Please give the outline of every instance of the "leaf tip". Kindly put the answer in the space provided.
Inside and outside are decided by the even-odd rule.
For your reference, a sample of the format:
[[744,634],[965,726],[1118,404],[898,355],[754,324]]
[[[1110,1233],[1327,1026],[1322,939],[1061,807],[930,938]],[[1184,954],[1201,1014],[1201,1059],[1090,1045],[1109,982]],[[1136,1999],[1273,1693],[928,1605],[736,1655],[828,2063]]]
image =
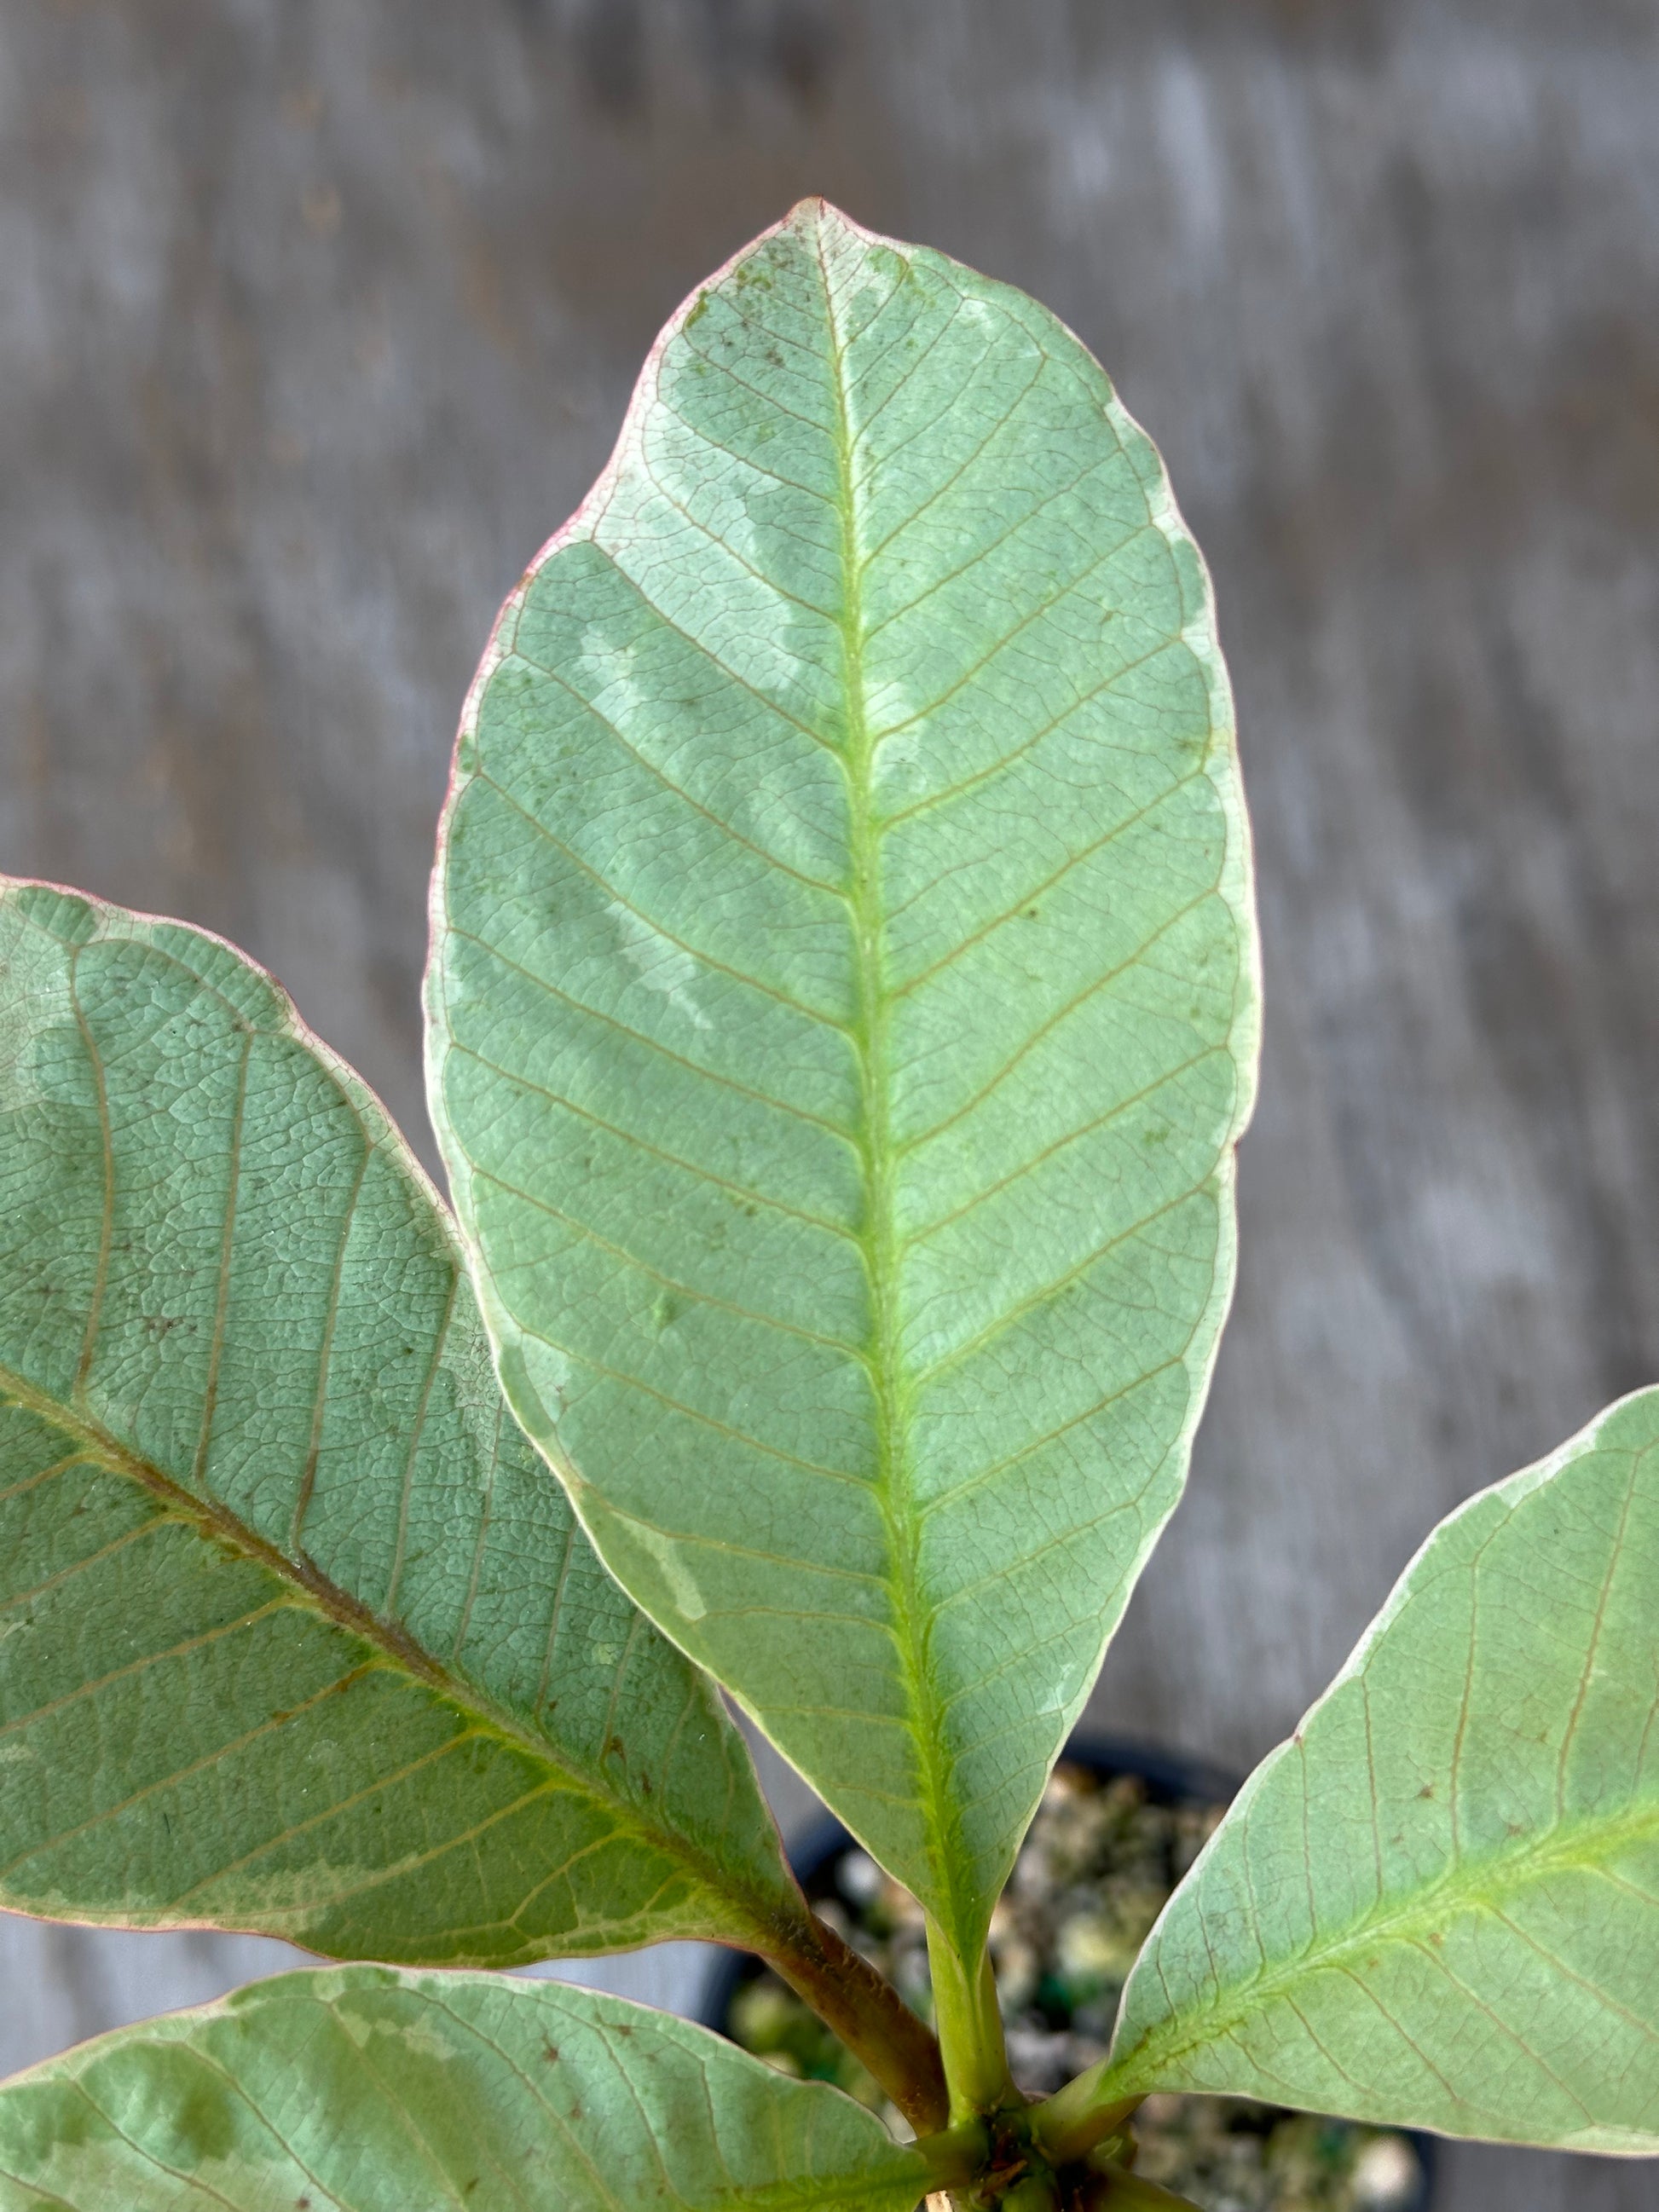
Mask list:
[[837,206],[822,195],[815,194],[804,197],[793,205],[781,227],[811,234],[826,231],[855,232],[860,228]]

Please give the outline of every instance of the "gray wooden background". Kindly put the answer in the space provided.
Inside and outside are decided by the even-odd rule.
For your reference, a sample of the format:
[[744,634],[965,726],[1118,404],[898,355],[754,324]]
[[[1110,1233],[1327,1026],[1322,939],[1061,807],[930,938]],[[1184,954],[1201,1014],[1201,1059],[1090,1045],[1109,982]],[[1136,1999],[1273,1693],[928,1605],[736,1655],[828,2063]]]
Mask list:
[[[1260,844],[1270,1006],[1263,1103],[1243,1158],[1243,1277],[1189,1496],[1105,1671],[1099,1717],[1243,1765],[1295,1722],[1434,1518],[1659,1368],[1659,5],[1637,0],[4,0],[0,34],[0,862],[212,925],[276,969],[316,1026],[362,1066],[424,1146],[416,1002],[429,841],[456,711],[496,603],[603,461],[648,339],[695,280],[808,190],[1023,283],[1079,329],[1160,443],[1217,576]],[[251,1939],[94,1936],[8,1922],[0,1945],[0,2064],[268,1969],[284,1954]],[[1654,2212],[1655,2169],[1458,2148],[1446,2159],[1446,2207]],[[623,1968],[634,1989],[682,1990],[683,1960]]]

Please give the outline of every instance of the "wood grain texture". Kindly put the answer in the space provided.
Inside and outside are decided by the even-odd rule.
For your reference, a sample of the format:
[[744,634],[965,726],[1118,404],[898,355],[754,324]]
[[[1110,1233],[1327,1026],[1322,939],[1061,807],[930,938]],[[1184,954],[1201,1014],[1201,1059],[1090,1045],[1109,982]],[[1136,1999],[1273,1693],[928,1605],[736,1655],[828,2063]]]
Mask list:
[[[1658,27],[1647,0],[482,0],[467,10],[398,9],[392,1],[14,0],[0,26],[0,862],[222,929],[277,969],[308,1017],[422,1133],[416,1007],[427,858],[456,710],[495,605],[602,465],[650,336],[690,284],[807,190],[1020,283],[1074,325],[1157,440],[1215,574],[1259,842],[1269,1011],[1262,1104],[1243,1155],[1241,1294],[1188,1496],[1106,1667],[1099,1717],[1244,1765],[1271,1745],[1327,1680],[1433,1519],[1659,1371],[1659,543]],[[1449,2203],[1636,2212],[1651,2172],[1462,2148],[1446,2160]],[[104,2023],[92,1997],[70,2017],[58,1964],[41,1972],[37,2052]]]

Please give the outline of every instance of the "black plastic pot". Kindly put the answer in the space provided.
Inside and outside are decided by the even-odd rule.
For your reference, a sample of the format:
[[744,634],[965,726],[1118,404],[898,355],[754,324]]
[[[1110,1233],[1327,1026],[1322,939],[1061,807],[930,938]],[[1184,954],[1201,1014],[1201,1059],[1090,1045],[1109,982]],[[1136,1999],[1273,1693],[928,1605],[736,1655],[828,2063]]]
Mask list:
[[[1064,1762],[1094,1773],[1103,1784],[1125,1775],[1141,1781],[1152,1802],[1161,1805],[1230,1803],[1240,1786],[1239,1778],[1207,1763],[1122,1738],[1081,1732],[1070,1739],[1061,1756]],[[840,1821],[827,1814],[813,1824],[790,1850],[791,1864],[810,1902],[838,1896],[833,1872],[843,1852],[860,1846]],[[721,1951],[705,1983],[697,2015],[704,2025],[729,2038],[732,2008],[739,1991],[764,1971],[762,1962],[748,1954]],[[1419,2194],[1401,2212],[1431,2212],[1435,2161],[1433,2138],[1402,2130],[1411,2142],[1424,2179]]]

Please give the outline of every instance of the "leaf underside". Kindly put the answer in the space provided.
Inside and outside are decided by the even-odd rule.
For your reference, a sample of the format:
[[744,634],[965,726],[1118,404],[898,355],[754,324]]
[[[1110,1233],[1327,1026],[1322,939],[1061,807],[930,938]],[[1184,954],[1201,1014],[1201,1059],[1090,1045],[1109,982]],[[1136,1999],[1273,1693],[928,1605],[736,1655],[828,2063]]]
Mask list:
[[933,252],[894,246],[809,202],[705,287],[659,342],[607,473],[507,605],[464,725],[435,887],[428,1004],[432,1105],[510,1401],[568,1482],[602,1556],[641,1605],[734,1695],[969,1954],[1140,1565],[1177,1496],[1231,1280],[1231,1149],[1249,1105],[1257,1017],[1244,820],[1206,583],[1153,453],[1079,343],[1033,302]]
[[1105,2097],[1160,2087],[1234,2093],[1445,2132],[1633,2155],[1659,2154],[1659,1390],[1615,1406],[1552,1458],[1474,1498],[1430,1538],[1331,1690],[1250,1781],[1153,1933],[1128,1985]]
[[418,1975],[363,1967],[292,1973],[257,1984],[215,2005],[118,2031],[0,2087],[0,2212],[402,2212],[441,2206],[500,2212],[556,2205],[561,2212],[718,2212],[749,2206],[759,2212],[911,2212],[923,2185],[917,2156],[892,2144],[873,2116],[828,2087],[788,2081],[707,2031],[592,1991],[468,1975]]
[[561,1492],[506,1415],[447,1216],[369,1093],[303,1030],[273,982],[217,939],[33,884],[0,890],[0,1905],[40,1915],[143,1925],[207,1923],[272,1932],[335,1956],[501,1965],[687,1934],[744,1934],[791,1893],[746,1754],[709,1686],[631,1606],[594,1558]]

